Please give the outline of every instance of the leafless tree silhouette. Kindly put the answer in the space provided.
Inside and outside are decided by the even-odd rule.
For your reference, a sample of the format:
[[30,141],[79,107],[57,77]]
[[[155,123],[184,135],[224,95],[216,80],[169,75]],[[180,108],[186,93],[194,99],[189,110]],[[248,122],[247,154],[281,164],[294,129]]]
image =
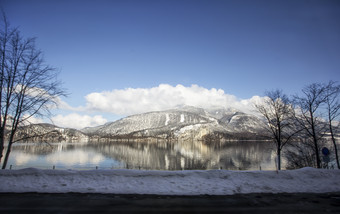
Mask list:
[[50,115],[50,108],[57,104],[60,96],[65,95],[65,91],[61,87],[61,83],[57,78],[58,72],[53,68],[45,64],[42,56],[42,52],[35,47],[35,38],[23,38],[17,28],[11,28],[4,14],[1,21],[0,38],[0,67],[1,71],[0,90],[0,114],[0,162],[3,157],[5,142],[8,143],[6,152],[2,168],[5,169],[7,164],[12,144],[16,142],[15,135],[19,127],[27,124],[30,118],[35,117]]
[[277,156],[277,166],[278,170],[281,170],[281,152],[283,148],[292,138],[298,131],[294,125],[293,114],[293,108],[291,103],[288,97],[280,90],[273,90],[265,93],[266,97],[264,103],[255,105],[256,109],[263,115],[266,120],[267,125],[265,128],[267,131],[267,136],[275,143]]

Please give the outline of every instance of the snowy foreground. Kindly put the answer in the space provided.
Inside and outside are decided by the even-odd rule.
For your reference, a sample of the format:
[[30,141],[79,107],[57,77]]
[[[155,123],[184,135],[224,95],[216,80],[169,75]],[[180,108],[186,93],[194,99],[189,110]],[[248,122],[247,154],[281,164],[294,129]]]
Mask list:
[[250,193],[286,193],[309,192],[313,193],[340,192],[340,170],[326,170],[310,168],[305,168],[297,170],[281,171],[277,173],[276,171],[230,171],[224,170],[194,171],[152,171],[130,170],[95,170],[85,171],[63,170],[43,170],[32,168],[18,170],[0,170],[0,192],[29,192],[52,193],[65,193],[69,192],[88,193],[140,194],[177,195],[200,195],[204,194],[213,195],[226,195]]

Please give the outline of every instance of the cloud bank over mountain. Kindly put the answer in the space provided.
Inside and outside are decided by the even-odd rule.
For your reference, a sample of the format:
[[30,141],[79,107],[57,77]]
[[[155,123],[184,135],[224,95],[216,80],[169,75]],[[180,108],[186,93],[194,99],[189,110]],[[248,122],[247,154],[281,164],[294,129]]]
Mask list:
[[[97,92],[91,93],[85,96],[86,106],[72,107],[64,103],[65,109],[73,112],[67,115],[58,115],[52,118],[56,125],[65,127],[80,128],[104,124],[107,120],[99,114],[109,114],[121,116],[126,116],[153,111],[161,111],[171,109],[182,106],[190,106],[199,107],[207,109],[219,107],[229,108],[248,113],[255,114],[254,104],[262,101],[263,97],[255,96],[249,99],[240,99],[233,95],[227,94],[221,89],[208,89],[194,84],[188,87],[179,84],[175,86],[167,84],[160,84],[159,86],[151,88],[135,88],[117,89],[110,91]],[[93,112],[100,115],[88,116]]]
[[71,128],[81,129],[85,127],[92,127],[104,124],[109,121],[102,116],[100,115],[91,116],[89,115],[82,115],[75,113],[71,113],[73,114],[63,115],[59,114],[51,118],[51,119],[55,125],[62,127]]
[[174,108],[185,105],[205,108],[220,107],[224,107],[238,109],[246,112],[253,111],[252,101],[260,98],[258,97],[254,97],[248,100],[241,100],[233,95],[227,94],[221,89],[214,89],[216,88],[208,89],[195,85],[188,87],[181,85],[172,86],[167,84],[160,84],[159,86],[151,88],[129,88],[125,89],[91,93],[86,96],[86,107],[83,108],[89,111],[93,111],[106,112],[119,115],[129,115],[148,112],[151,111],[159,111]]

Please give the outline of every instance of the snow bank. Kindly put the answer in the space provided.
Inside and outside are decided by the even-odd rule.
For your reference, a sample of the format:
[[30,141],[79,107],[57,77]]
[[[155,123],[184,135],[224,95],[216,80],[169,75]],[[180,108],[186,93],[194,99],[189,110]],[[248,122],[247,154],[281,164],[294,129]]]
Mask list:
[[213,195],[229,195],[241,193],[276,193],[311,192],[316,193],[340,191],[340,170],[326,170],[310,168],[305,168],[297,170],[285,171],[275,172],[277,171],[229,171],[225,170],[193,171],[152,171],[130,170],[96,170],[86,171],[64,170],[43,170],[32,168],[18,170],[0,170],[0,192],[25,192],[58,193],[76,192],[83,193],[103,193],[126,194],[148,194],[171,195],[200,195],[204,194]]

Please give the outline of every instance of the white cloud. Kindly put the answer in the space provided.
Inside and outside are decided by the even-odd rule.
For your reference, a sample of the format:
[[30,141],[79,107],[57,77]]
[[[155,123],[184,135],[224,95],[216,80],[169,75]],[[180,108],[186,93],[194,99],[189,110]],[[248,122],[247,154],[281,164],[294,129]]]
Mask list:
[[152,88],[129,88],[120,90],[106,91],[98,93],[91,93],[86,96],[86,107],[81,107],[78,109],[89,111],[106,112],[118,115],[128,115],[140,113],[170,109],[178,106],[187,105],[206,108],[220,106],[234,108],[246,112],[250,112],[254,110],[253,108],[252,101],[260,98],[258,96],[245,100],[241,100],[233,95],[227,94],[221,89],[214,89],[216,88],[208,89],[195,85],[191,85],[189,88],[182,85],[173,86],[166,84],[162,84]]
[[50,107],[49,105],[50,109],[60,109],[72,111],[79,111],[79,108],[72,107],[67,103],[64,101],[59,97],[55,97],[54,100],[55,104],[52,104]]
[[100,115],[93,116],[85,115],[80,115],[76,113],[71,113],[73,114],[63,115],[58,115],[51,118],[51,119],[55,125],[62,127],[69,128],[73,128],[80,129],[86,127],[92,127],[100,125],[102,125],[108,121]]
[[22,118],[24,121],[23,120],[24,124],[24,125],[35,124],[42,123],[44,122],[43,119],[28,115],[29,114],[25,114]]

